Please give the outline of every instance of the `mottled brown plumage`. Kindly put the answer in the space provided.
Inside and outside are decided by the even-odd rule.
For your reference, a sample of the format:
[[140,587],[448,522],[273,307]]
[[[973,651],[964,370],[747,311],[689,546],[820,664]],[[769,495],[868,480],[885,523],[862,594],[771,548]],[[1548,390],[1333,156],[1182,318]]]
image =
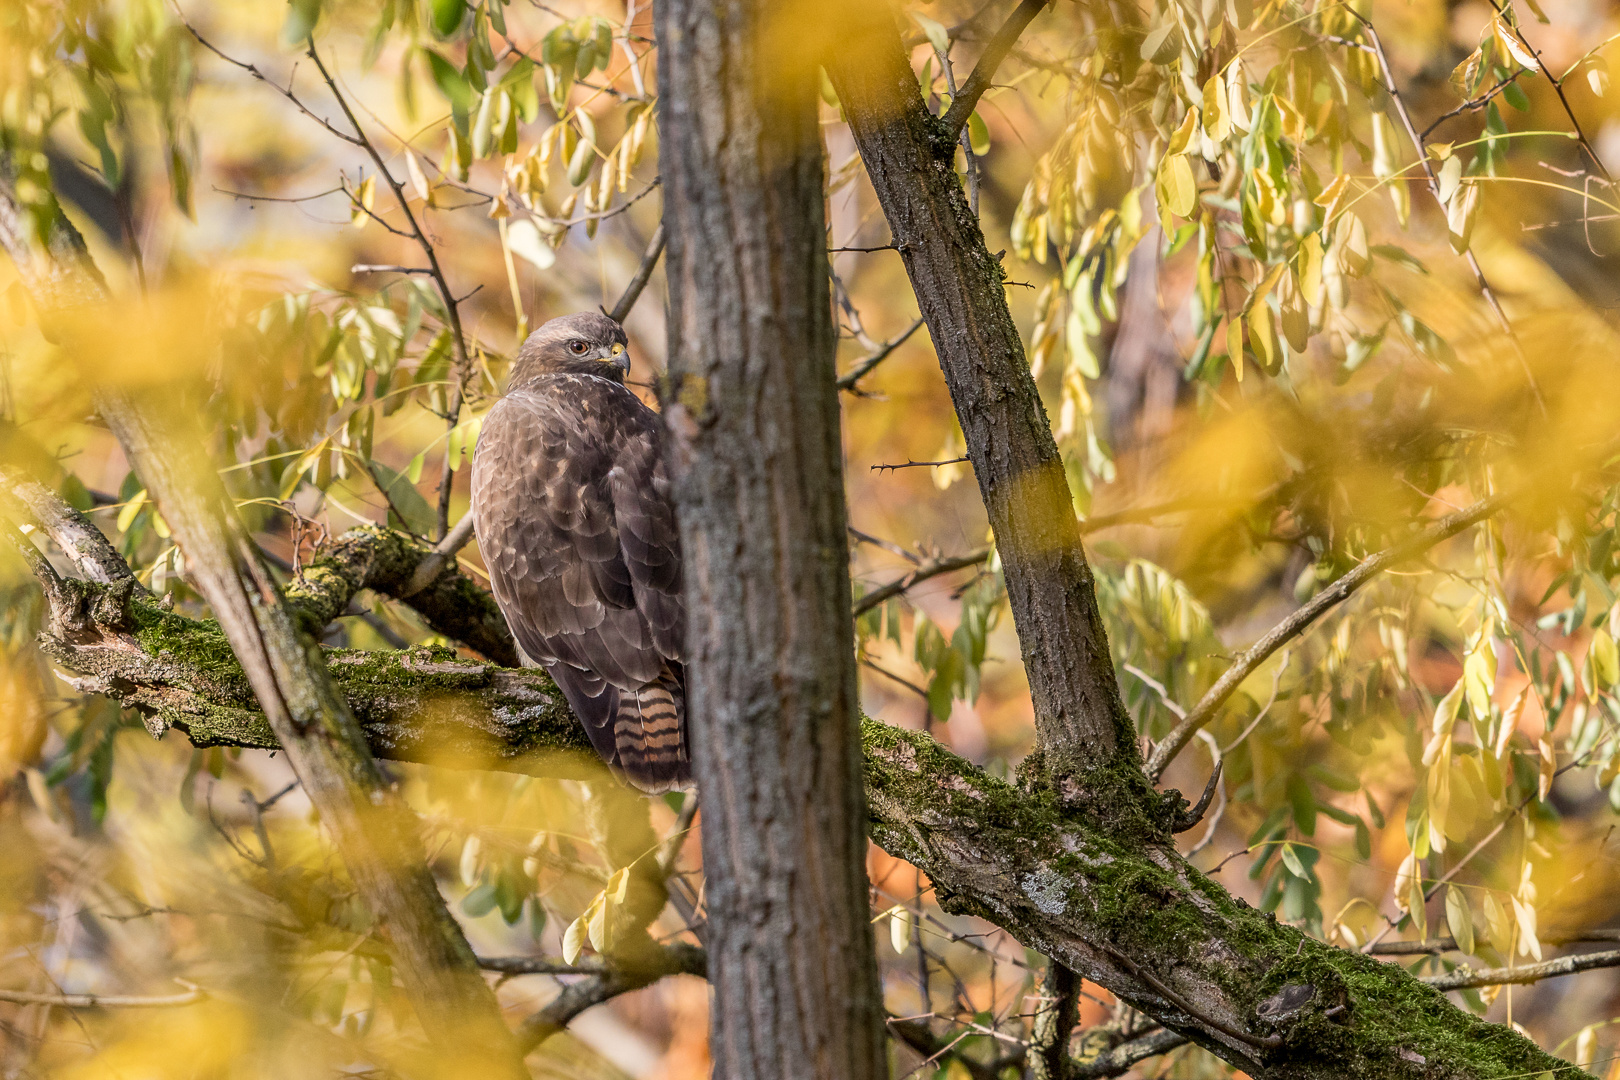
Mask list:
[[529,337],[518,354],[507,392],[484,421],[471,471],[476,532],[497,600],[526,660],[546,669],[561,688],[604,761],[644,791],[666,790],[690,783],[685,717],[680,549],[662,455],[660,419],[622,384],[630,365],[623,328],[604,315],[582,313],[551,320]]

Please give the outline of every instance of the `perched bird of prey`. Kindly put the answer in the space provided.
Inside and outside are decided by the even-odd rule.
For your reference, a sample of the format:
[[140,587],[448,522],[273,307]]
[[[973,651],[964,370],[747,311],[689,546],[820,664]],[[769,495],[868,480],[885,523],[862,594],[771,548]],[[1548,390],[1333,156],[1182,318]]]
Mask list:
[[475,528],[495,596],[526,661],[545,668],[561,689],[601,757],[629,782],[646,791],[664,791],[690,783],[683,667],[684,612],[680,547],[662,451],[660,419],[623,384],[630,365],[623,327],[605,315],[587,312],[552,319],[528,337],[518,353],[507,391],[484,421],[471,472]]

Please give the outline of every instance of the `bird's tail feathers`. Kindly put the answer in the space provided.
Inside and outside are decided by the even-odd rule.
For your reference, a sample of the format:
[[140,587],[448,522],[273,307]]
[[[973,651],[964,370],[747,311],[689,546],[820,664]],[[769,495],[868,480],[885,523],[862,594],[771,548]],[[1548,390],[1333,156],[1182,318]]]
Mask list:
[[657,793],[684,787],[692,783],[686,733],[684,690],[678,678],[666,670],[657,680],[633,691],[620,690],[616,721],[613,726],[615,742],[615,763],[627,781],[643,791]]

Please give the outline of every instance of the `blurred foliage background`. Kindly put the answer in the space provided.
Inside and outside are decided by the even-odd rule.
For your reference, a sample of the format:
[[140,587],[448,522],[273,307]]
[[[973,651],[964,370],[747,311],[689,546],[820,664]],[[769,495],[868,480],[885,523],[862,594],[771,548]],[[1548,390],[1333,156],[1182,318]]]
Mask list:
[[[1616,429],[1620,131],[1608,79],[1620,14],[1603,0],[1137,0],[1058,0],[1024,35],[970,123],[957,165],[1003,265],[1089,540],[1123,687],[1145,740],[1161,740],[1240,652],[1339,575],[1433,518],[1495,495],[1508,509],[1379,578],[1258,667],[1164,778],[1191,792],[1223,761],[1214,810],[1182,843],[1231,891],[1345,948],[1429,941],[1395,960],[1429,972],[1533,963],[1574,942],[1620,938],[1612,835],[1620,802]],[[0,266],[0,415],[11,452],[45,457],[58,490],[97,521],[153,590],[200,614],[181,554],[89,402],[96,380],[162,385],[204,416],[220,470],[264,549],[290,575],[344,528],[375,521],[433,539],[466,511],[466,463],[518,342],[547,317],[616,302],[659,224],[655,46],[648,4],[415,0],[163,4],[155,0],[0,1],[0,137],[21,198],[42,221],[60,200],[119,298],[86,358],[51,346],[10,266]],[[278,757],[154,741],[113,702],[77,691],[34,647],[41,605],[25,566],[0,561],[0,986],[32,993],[207,994],[196,1004],[91,1010],[0,1002],[0,1071],[7,1077],[362,1075],[402,1062],[410,1027],[394,1010],[388,954]],[[1028,690],[960,434],[902,269],[829,85],[824,86],[829,245],[846,378],[844,432],[865,708],[1009,776],[1033,739]],[[578,783],[392,765],[423,819],[437,876],[481,955],[555,955],[602,945],[588,925],[624,892]],[[1027,1040],[1043,959],[986,924],[941,913],[920,873],[874,848],[869,866],[890,1013],[927,1022],[945,1052],[930,1059],[897,1041],[895,1075],[975,1076]],[[704,1077],[707,988],[675,976],[587,1013],[530,1058],[539,1076]],[[1528,987],[1464,990],[1459,1001],[1610,1077],[1620,1076],[1617,979],[1605,968]],[[924,93],[941,112],[1008,4],[936,0],[897,12]],[[408,607],[369,595],[329,630],[328,643],[371,649],[432,639]],[[665,344],[660,275],[627,317],[637,385],[653,402]],[[1144,1025],[1088,986],[1074,1048],[1082,1060]],[[684,941],[701,915],[701,854],[675,836],[683,896],[653,929]],[[499,995],[514,1020],[533,1011],[573,975],[503,978]],[[1136,1066],[1141,1076],[1227,1076],[1215,1058],[1188,1047]],[[660,834],[685,825],[678,795],[651,807]]]

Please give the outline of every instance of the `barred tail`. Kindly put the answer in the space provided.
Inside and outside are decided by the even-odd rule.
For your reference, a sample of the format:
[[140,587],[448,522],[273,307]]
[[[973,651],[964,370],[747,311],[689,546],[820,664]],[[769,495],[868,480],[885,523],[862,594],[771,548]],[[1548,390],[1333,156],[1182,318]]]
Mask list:
[[614,726],[615,762],[626,780],[643,791],[656,793],[688,786],[691,781],[690,765],[686,736],[684,691],[678,676],[666,670],[658,680],[633,691],[621,691]]

